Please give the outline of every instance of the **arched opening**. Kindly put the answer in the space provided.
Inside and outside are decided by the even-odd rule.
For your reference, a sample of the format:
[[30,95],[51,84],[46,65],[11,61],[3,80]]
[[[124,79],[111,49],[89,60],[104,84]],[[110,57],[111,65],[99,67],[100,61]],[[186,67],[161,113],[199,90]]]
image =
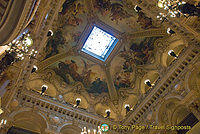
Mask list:
[[179,104],[180,100],[178,98],[172,97],[174,98],[170,98],[166,100],[165,101],[165,102],[161,104],[161,105],[157,112],[158,121],[158,125],[164,125],[166,124],[171,125],[175,125],[170,123],[173,123],[171,122],[172,118],[172,115],[174,111]]
[[159,78],[159,76],[158,72],[154,71],[150,71],[152,72],[148,72],[143,78],[141,82],[141,92],[144,93],[148,92],[149,89],[153,87],[149,87],[146,83],[145,85],[145,80],[149,80],[152,85],[153,86],[154,86],[156,82]]
[[117,116],[115,112],[114,112],[112,108],[107,105],[100,103],[99,103],[95,105],[95,111],[97,114],[103,116],[101,117],[106,117],[107,115],[106,111],[109,110],[110,110],[110,114],[109,118],[113,119],[116,118],[117,118]]
[[[178,46],[174,48],[173,49],[174,53],[178,56],[184,48],[186,46],[182,45],[179,45],[181,46]],[[173,61],[177,60],[176,59],[175,57],[171,56],[168,54],[166,62],[166,65],[169,66],[173,63]]]
[[200,67],[199,69],[200,62],[198,62],[195,67],[191,69],[194,70],[190,73],[187,81],[188,88],[191,90],[195,90],[196,92],[200,93]]
[[190,113],[189,109],[185,106],[183,105],[181,105],[177,107],[172,114],[171,119],[171,124],[176,125],[177,125]]
[[172,41],[169,46],[167,50],[162,54],[161,59],[161,64],[165,67],[169,66],[175,59],[175,58],[169,55],[168,52],[171,50],[173,50],[175,54],[179,55],[183,49],[184,49],[186,45],[182,45],[185,43],[181,40],[175,40],[177,41]]
[[32,79],[32,80],[27,82],[26,85],[27,89],[30,90],[35,90],[40,93],[42,92],[42,86],[45,85],[48,87],[45,91],[44,94],[45,94],[52,97],[56,97],[57,93],[58,94],[56,89],[54,85],[41,79]]
[[65,126],[61,128],[60,133],[63,134],[80,134],[81,132],[81,128],[77,126],[73,125],[65,125]]
[[74,93],[68,93],[64,95],[63,96],[63,100],[64,98],[65,102],[67,102],[75,106],[77,105],[76,101],[78,101],[75,99],[79,98],[80,100],[80,102],[78,106],[80,108],[86,109],[90,106],[88,104],[88,100],[86,100],[86,98],[78,94]]
[[126,109],[126,105],[129,105],[129,109],[132,110],[136,105],[138,101],[138,96],[134,94],[130,95],[129,95],[127,99],[123,102],[123,104],[121,108],[122,109],[121,114],[123,117],[124,118],[125,118],[127,114],[130,114],[128,113],[132,111],[128,111]]
[[44,132],[47,127],[47,123],[45,119],[39,114],[35,112],[31,111],[23,111],[25,112],[16,113],[18,114],[14,115],[13,120],[13,125],[12,127],[27,131],[33,132],[35,133],[39,133],[39,134]]

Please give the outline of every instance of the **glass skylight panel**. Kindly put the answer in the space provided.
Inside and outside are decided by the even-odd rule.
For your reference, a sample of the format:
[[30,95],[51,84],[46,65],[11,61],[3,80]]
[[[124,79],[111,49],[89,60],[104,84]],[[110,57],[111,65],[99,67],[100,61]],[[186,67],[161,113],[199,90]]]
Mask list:
[[112,35],[99,28],[95,26],[94,26],[85,43],[82,48],[82,51],[90,55],[103,61],[107,60],[106,59],[109,55],[113,49],[116,44],[118,40],[117,38],[116,38]]

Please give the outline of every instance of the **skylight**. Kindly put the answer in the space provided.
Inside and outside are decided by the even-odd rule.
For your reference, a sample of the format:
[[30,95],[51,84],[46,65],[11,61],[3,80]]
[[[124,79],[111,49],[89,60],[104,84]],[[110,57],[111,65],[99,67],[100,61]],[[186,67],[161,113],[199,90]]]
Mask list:
[[113,50],[115,46],[118,41],[118,39],[112,35],[103,30],[96,26],[94,26],[90,33],[81,50],[86,53],[100,60],[105,61],[112,51]]

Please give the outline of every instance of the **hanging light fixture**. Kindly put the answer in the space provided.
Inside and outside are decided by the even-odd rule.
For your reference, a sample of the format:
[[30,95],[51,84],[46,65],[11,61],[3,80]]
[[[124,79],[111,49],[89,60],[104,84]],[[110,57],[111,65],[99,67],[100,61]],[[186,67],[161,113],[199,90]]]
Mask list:
[[179,16],[184,15],[181,11],[179,7],[184,4],[185,4],[187,3],[181,0],[158,0],[157,6],[160,8],[161,8],[167,11],[167,13],[160,12],[157,17],[158,19],[163,21],[168,19],[170,17],[172,18],[177,17],[181,17]]
[[100,127],[99,125],[97,130],[95,129],[87,129],[87,127],[83,127],[82,132],[81,130],[81,134],[102,134]]
[[36,56],[37,53],[38,52],[33,49],[31,51],[29,48],[31,45],[32,47],[33,41],[30,35],[30,34],[23,33],[22,36],[17,39],[12,41],[12,42],[8,44],[9,48],[6,51],[9,53],[15,53],[16,55],[17,60],[23,60],[25,56],[30,56],[28,57],[35,56]]
[[8,45],[8,49],[5,51],[6,53],[5,55],[0,62],[0,74],[9,66],[13,64],[15,62],[22,60],[27,56],[30,58],[35,57],[38,52],[34,50],[35,49],[30,50],[30,46],[32,46],[33,42],[32,38],[31,38],[30,34],[26,33],[24,33],[16,39],[9,43]]

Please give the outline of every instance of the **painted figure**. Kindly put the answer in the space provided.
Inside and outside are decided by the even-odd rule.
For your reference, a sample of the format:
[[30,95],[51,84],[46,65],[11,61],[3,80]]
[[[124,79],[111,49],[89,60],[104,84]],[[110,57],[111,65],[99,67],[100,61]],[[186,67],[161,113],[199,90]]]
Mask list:
[[77,33],[72,34],[72,37],[74,42],[78,42],[79,38],[80,40],[81,32],[77,32]]
[[119,75],[117,75],[116,79],[114,81],[115,88],[118,90],[118,89],[123,88],[130,88],[131,86],[131,82],[129,74],[131,73],[124,73],[123,75],[125,76],[123,77]]
[[148,17],[141,11],[139,12],[138,13],[138,18],[137,22],[140,24],[143,29],[147,29],[154,28],[156,27],[154,26],[153,25],[152,19]]
[[54,69],[55,73],[62,78],[63,81],[68,84],[72,84],[74,82],[81,82],[89,93],[100,94],[103,92],[108,92],[107,82],[101,80],[100,78],[96,78],[96,80],[92,82],[91,81],[91,76],[92,70],[90,70],[84,69],[82,73],[79,73],[78,70],[78,66],[75,60],[65,60],[65,62],[60,61],[58,64],[57,68]]
[[113,3],[112,4],[110,0],[95,0],[94,7],[96,9],[100,12],[102,16],[108,15],[110,12],[110,17],[112,21],[116,21],[117,25],[118,23],[118,21],[123,19],[131,17],[132,16],[128,14],[124,9],[123,5],[118,2]]
[[63,46],[65,42],[65,38],[63,37],[62,32],[58,30],[59,31],[56,31],[53,36],[54,37],[52,37],[49,39],[45,48],[46,55],[44,59],[46,59],[50,57],[59,53],[58,46],[59,48],[59,45]]
[[122,4],[117,3],[113,3],[112,5],[111,3],[111,16],[110,16],[112,21],[116,21],[117,25],[118,24],[118,20],[120,20],[131,17],[132,16],[128,14],[124,9]]
[[61,10],[60,14],[64,14],[63,15],[67,13],[69,10],[70,9],[74,7],[74,3],[78,0],[67,0],[63,3],[62,8],[62,12]]
[[67,21],[66,19],[66,23],[67,25],[76,26],[80,25],[82,23],[82,19],[75,17],[77,16],[71,15],[73,16],[68,16]]
[[94,8],[98,9],[101,14],[102,15],[103,15],[107,14],[110,9],[111,2],[109,1],[111,0],[95,0],[94,7]]
[[87,91],[90,93],[97,94],[101,94],[103,92],[108,92],[108,90],[107,83],[103,81],[99,78],[96,78],[96,80],[92,82],[90,88],[89,87]]
[[145,40],[143,41],[138,45],[134,43],[131,45],[130,49],[132,50],[131,52],[133,56],[132,57],[136,65],[142,65],[147,63],[153,55],[154,46],[153,45],[155,39],[153,38],[145,38]]
[[82,19],[77,16],[80,14],[85,13],[84,5],[82,4],[76,0],[69,0],[68,2],[68,0],[64,2],[62,7],[62,11],[58,13],[60,14],[60,15],[65,17],[64,25],[78,26],[79,25],[82,23]]

